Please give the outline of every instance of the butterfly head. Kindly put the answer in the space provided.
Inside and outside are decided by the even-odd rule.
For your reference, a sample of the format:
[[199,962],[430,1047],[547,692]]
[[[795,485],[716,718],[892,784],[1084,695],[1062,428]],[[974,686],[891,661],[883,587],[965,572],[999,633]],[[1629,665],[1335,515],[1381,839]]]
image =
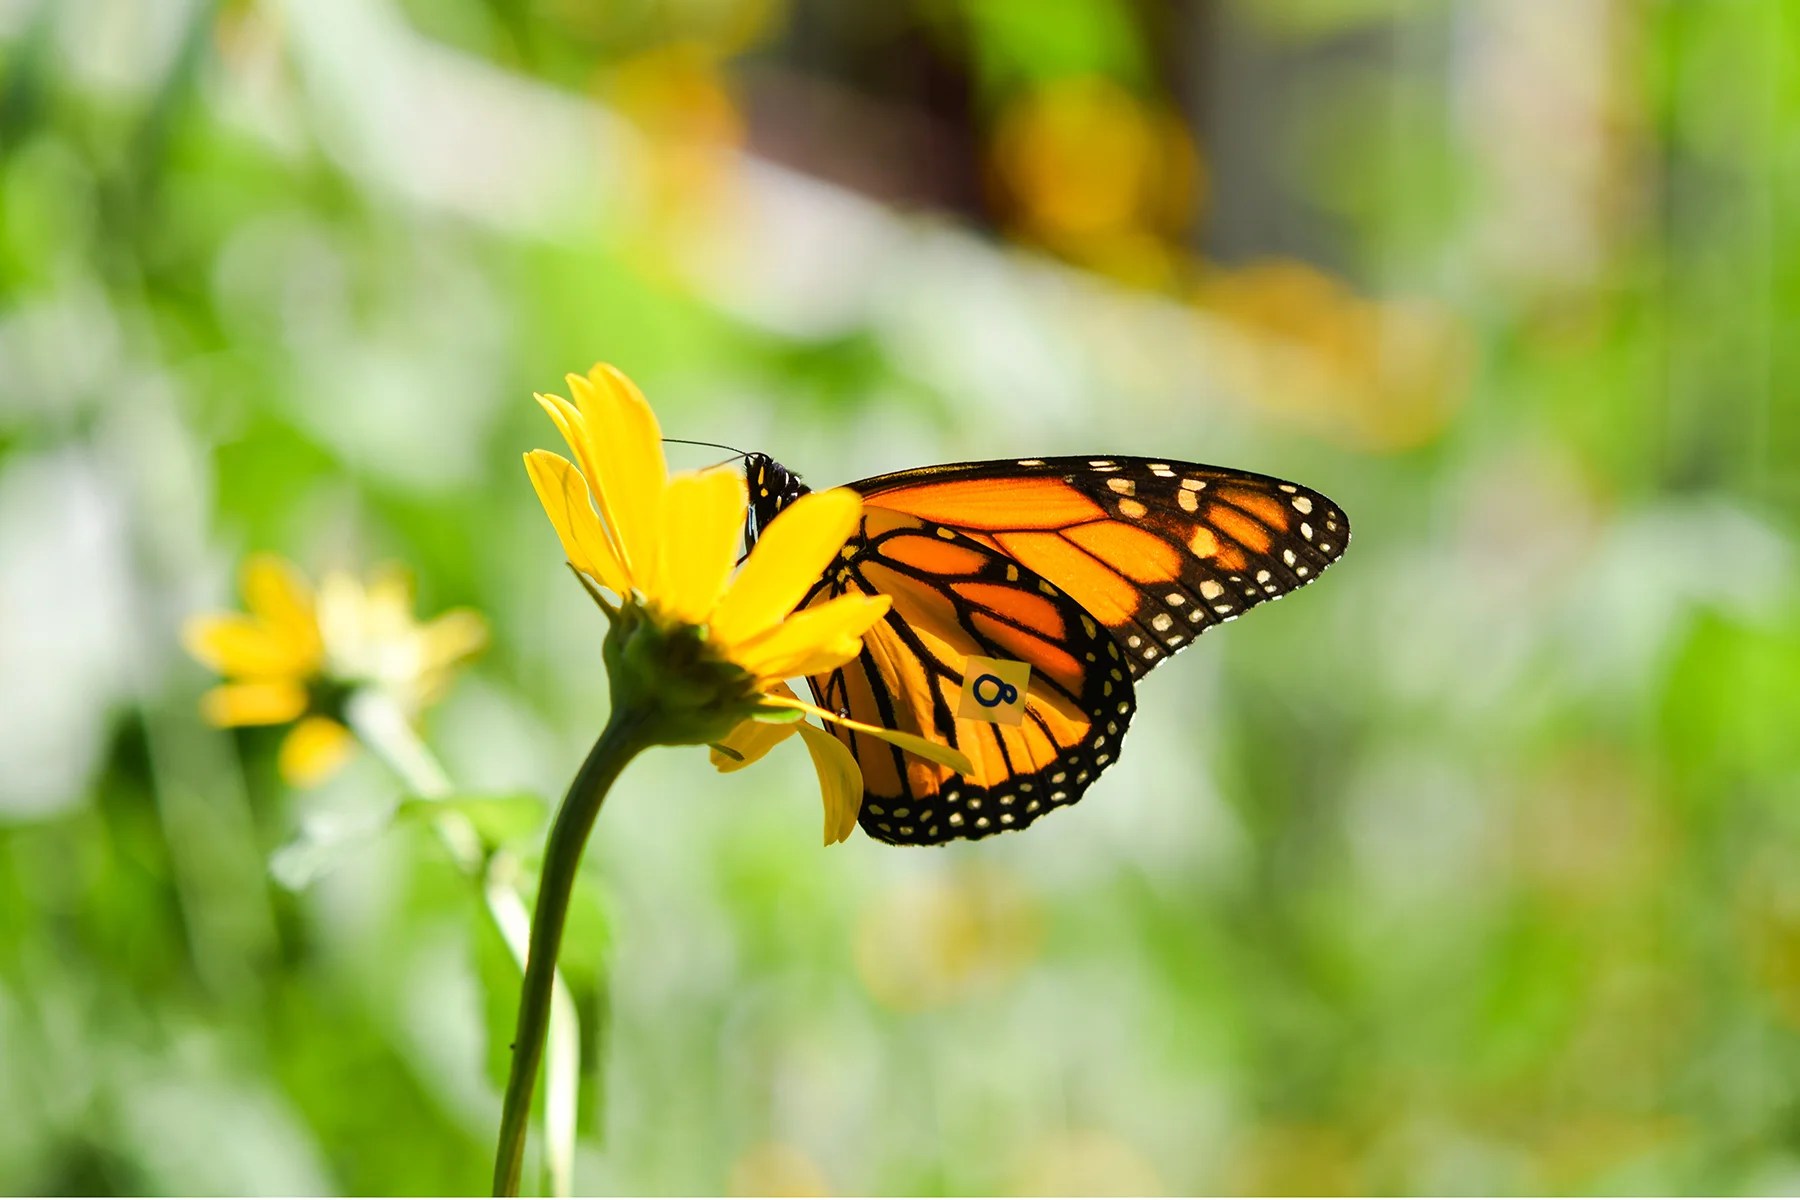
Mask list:
[[746,548],[753,546],[761,533],[781,511],[810,490],[796,474],[766,454],[749,452],[744,459],[745,479],[749,497],[749,507],[745,532]]

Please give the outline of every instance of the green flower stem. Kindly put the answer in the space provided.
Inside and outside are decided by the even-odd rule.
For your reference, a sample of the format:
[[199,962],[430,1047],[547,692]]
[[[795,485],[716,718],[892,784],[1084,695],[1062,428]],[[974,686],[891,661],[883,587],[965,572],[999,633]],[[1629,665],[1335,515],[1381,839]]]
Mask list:
[[532,1097],[547,1030],[554,1031],[552,996],[555,965],[580,860],[593,825],[608,790],[631,759],[652,743],[642,709],[617,707],[583,763],[564,798],[547,841],[520,1000],[519,1015],[497,1149],[493,1189],[496,1196],[517,1196]]
[[[559,976],[553,979],[546,1048],[545,1162],[551,1194],[562,1198],[571,1195],[577,1120],[580,1059],[580,1027],[573,998]],[[480,884],[489,915],[523,974],[528,963],[531,928],[530,914],[516,886],[517,858],[503,851],[486,856],[479,833],[465,815],[447,808],[432,820],[432,828],[460,871]],[[442,800],[454,795],[454,785],[399,707],[387,696],[371,690],[355,693],[346,704],[346,721],[355,734],[412,792],[426,799]]]
[[[544,1133],[546,1149],[545,1164],[552,1195],[563,1198],[572,1194],[580,1076],[580,1027],[574,1001],[559,973],[552,986],[546,1041]],[[496,855],[483,886],[490,913],[523,974],[530,959],[531,916],[510,876],[516,872],[517,862],[509,855]]]

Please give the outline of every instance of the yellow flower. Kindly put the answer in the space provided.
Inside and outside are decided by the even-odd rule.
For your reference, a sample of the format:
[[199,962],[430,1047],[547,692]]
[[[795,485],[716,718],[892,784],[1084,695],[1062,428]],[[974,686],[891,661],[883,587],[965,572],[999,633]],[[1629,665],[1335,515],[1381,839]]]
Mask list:
[[201,709],[208,722],[221,727],[295,723],[282,743],[278,760],[282,776],[296,786],[312,786],[332,774],[349,756],[355,740],[341,718],[344,701],[358,690],[377,689],[411,718],[440,697],[456,665],[481,649],[488,637],[485,622],[471,610],[454,610],[422,625],[413,618],[411,585],[403,573],[391,568],[376,572],[366,583],[340,571],[325,576],[317,595],[291,563],[267,554],[251,556],[242,568],[241,587],[248,613],[196,615],[184,627],[183,640],[192,655],[227,679],[202,697]]
[[641,708],[661,744],[713,744],[722,770],[748,765],[798,727],[818,769],[826,814],[826,842],[842,841],[854,826],[862,795],[861,771],[838,739],[803,722],[805,713],[867,732],[932,761],[970,770],[960,751],[918,737],[852,722],[797,699],[784,680],[832,670],[860,652],[862,635],[889,609],[888,597],[843,596],[794,612],[859,524],[863,502],[854,492],[841,488],[802,497],[774,520],[734,575],[748,500],[740,473],[727,467],[668,475],[658,422],[638,387],[612,366],[600,363],[586,375],[567,376],[572,399],[540,394],[536,398],[560,430],[576,461],[539,449],[525,454],[527,471],[570,563],[582,578],[620,598],[617,609],[589,587],[613,621],[607,657],[616,711]]
[[1217,342],[1213,366],[1239,394],[1274,411],[1369,447],[1391,450],[1423,445],[1441,433],[1462,397],[1470,360],[1468,336],[1446,310],[1416,301],[1362,297],[1342,281],[1303,261],[1274,259],[1214,270],[1199,280],[1192,293],[1195,304],[1247,336]]
[[1074,76],[1044,81],[1008,97],[994,125],[990,148],[991,177],[1016,233],[1080,263],[1143,286],[1162,286],[1169,281],[1178,263],[1177,244],[1193,222],[1204,186],[1199,152],[1178,114],[1165,103],[1139,96],[1103,77]]
[[605,94],[614,109],[636,125],[643,138],[625,142],[628,169],[619,174],[626,211],[640,222],[652,242],[664,244],[694,230],[695,225],[725,216],[739,198],[740,158],[738,152],[746,137],[746,120],[733,92],[720,48],[696,42],[679,42],[650,48],[617,65]]
[[[777,724],[752,720],[742,723],[712,749],[711,756],[714,767],[722,772],[736,771],[754,763],[794,732],[800,733],[819,779],[824,807],[824,841],[827,846],[846,840],[856,827],[863,791],[859,765],[844,744],[825,730],[803,721]],[[773,694],[799,703],[792,690],[784,682],[771,689]],[[905,746],[909,738],[888,731],[870,730]],[[825,714],[827,718],[865,730],[872,728]],[[923,755],[935,761],[947,761],[942,753]],[[823,712],[806,705],[808,711]]]

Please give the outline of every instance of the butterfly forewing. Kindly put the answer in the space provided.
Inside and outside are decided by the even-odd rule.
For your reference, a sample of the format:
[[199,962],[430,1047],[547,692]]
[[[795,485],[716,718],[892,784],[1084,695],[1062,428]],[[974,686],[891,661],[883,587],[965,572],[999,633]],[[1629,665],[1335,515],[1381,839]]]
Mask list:
[[1256,605],[1302,587],[1342,555],[1349,538],[1349,523],[1335,503],[1316,491],[1275,478],[1203,465],[1132,457],[1094,457],[1015,460],[927,467],[852,484],[869,502],[949,527],[1051,580],[1105,626],[1119,642],[1134,677],[1146,672],[1201,634]]
[[[860,823],[872,836],[888,842],[931,843],[1025,827],[1044,811],[1073,803],[1114,757],[1134,706],[1133,681],[1209,629],[1308,583],[1342,555],[1351,533],[1342,511],[1321,493],[1280,479],[1210,466],[1130,457],[1011,460],[932,466],[850,484],[867,502],[859,534],[808,597],[808,605],[847,592],[889,595],[893,608],[867,636],[860,657],[808,682],[820,704],[850,718],[957,746],[975,763],[968,778],[908,755],[879,739],[833,727],[862,767],[866,789]],[[972,655],[1025,661],[1033,666],[1025,719],[1017,728],[956,717],[967,660]],[[747,542],[807,488],[765,454],[745,458],[752,507]]]
[[[833,726],[863,767],[865,794],[860,820],[866,832],[885,842],[933,843],[1023,828],[1045,811],[1073,803],[1114,756],[1133,710],[1133,685],[1119,643],[1067,593],[999,550],[938,523],[870,505],[844,556],[808,600],[809,606],[848,592],[889,595],[894,603],[883,622],[866,635],[861,656],[836,671],[809,680],[819,704],[854,719],[952,744],[969,756],[976,769],[967,777],[909,755],[871,736]],[[975,655],[1027,662],[1032,668],[1023,723],[1015,727],[956,717],[968,657]]]

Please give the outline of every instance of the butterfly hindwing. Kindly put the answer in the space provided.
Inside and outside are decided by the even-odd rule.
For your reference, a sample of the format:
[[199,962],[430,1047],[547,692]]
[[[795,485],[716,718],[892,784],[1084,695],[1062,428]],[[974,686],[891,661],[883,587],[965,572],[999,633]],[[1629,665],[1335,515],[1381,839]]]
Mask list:
[[[893,603],[885,619],[866,635],[860,656],[835,671],[808,680],[819,704],[854,719],[952,744],[969,756],[976,768],[968,778],[910,755],[867,735],[832,726],[861,764],[866,792],[859,820],[870,836],[893,843],[934,843],[1022,828],[1050,809],[1072,804],[1113,758],[1134,709],[1133,683],[1121,647],[1104,627],[1061,589],[1001,551],[938,523],[870,505],[844,556],[807,601],[810,605],[849,592],[889,595]],[[1023,723],[1015,727],[956,717],[968,657],[973,655],[1027,662],[1032,668]]]
[[1349,538],[1348,520],[1332,501],[1316,491],[1271,477],[1204,465],[1131,457],[1066,458],[997,461],[926,467],[851,484],[869,502],[950,527],[1053,581],[1110,630],[1125,652],[1133,676],[1143,674],[1208,630],[1263,602],[1302,587],[1340,557]]

